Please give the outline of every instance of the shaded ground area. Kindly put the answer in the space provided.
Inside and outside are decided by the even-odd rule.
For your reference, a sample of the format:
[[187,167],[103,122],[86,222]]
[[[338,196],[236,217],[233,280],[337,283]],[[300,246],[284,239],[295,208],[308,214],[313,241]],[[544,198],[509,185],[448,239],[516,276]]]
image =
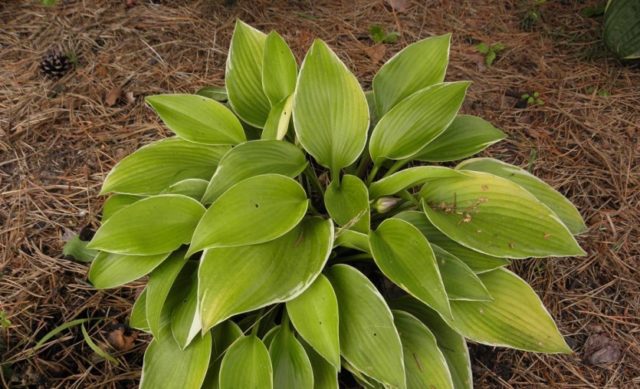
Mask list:
[[[408,43],[433,34],[454,32],[448,80],[473,79],[464,112],[483,116],[508,133],[510,138],[485,153],[527,168],[559,189],[578,205],[590,229],[579,241],[589,253],[587,258],[519,261],[514,269],[537,289],[576,353],[569,356],[551,356],[472,346],[476,387],[557,387],[628,388],[640,386],[640,244],[640,68],[619,63],[607,55],[599,38],[601,19],[583,17],[580,12],[598,1],[550,1],[535,7],[532,1],[395,0],[395,9],[383,1],[251,0],[225,4],[223,0],[179,1],[67,0],[53,8],[44,8],[31,1],[8,0],[0,3],[0,316],[0,359],[4,364],[0,385],[19,388],[134,388],[148,338],[122,330],[134,298],[141,291],[142,281],[117,290],[94,291],[86,280],[87,266],[62,258],[62,240],[85,226],[97,226],[102,199],[96,196],[102,179],[115,162],[142,145],[167,135],[154,114],[142,103],[145,95],[166,92],[192,92],[206,85],[221,85],[227,48],[234,21],[238,17],[263,30],[277,29],[288,41],[299,59],[316,36],[328,41],[366,86],[383,61]],[[78,317],[106,317],[87,326],[92,337],[121,361],[118,366],[100,360],[84,342],[78,328],[64,333],[55,342],[35,353],[31,347],[49,330]],[[43,55],[52,48],[75,53],[78,66],[57,82],[44,78],[37,67]],[[376,46],[369,37],[369,28],[376,24],[401,34],[397,43]],[[474,45],[502,42],[506,47],[489,68]],[[538,92],[545,105],[522,107],[521,94]]]

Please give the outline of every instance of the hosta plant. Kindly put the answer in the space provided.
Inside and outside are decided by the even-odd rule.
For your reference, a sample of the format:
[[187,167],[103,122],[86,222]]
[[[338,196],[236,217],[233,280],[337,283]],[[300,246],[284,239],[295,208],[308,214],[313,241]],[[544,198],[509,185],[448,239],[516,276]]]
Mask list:
[[604,26],[604,40],[608,47],[619,57],[623,59],[640,59],[640,1],[636,0],[609,0],[606,4]]
[[147,101],[175,136],[146,145],[118,163],[105,179],[101,193],[108,194],[100,226],[88,247],[98,251],[88,275],[95,288],[114,288],[148,275],[148,283],[134,305],[129,325],[154,335],[145,354],[140,386],[144,388],[338,388],[338,372],[348,372],[350,382],[373,388],[471,388],[472,380],[466,341],[546,353],[567,353],[571,351],[531,286],[506,268],[512,260],[584,255],[573,236],[586,228],[575,207],[556,190],[518,167],[489,158],[468,159],[454,166],[451,162],[471,157],[505,136],[482,118],[459,114],[469,82],[444,82],[449,55],[450,35],[436,36],[411,44],[384,64],[372,81],[372,90],[366,93],[345,64],[322,40],[315,40],[300,65],[281,36],[273,31],[267,35],[241,22],[237,22],[229,50],[224,91],[208,88],[200,95],[172,94],[148,96]]

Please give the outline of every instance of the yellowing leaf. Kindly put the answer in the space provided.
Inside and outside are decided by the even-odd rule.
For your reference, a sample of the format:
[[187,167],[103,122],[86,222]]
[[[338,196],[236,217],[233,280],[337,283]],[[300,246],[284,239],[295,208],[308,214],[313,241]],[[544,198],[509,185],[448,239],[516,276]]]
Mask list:
[[376,106],[379,117],[381,117],[401,101],[419,90],[441,82],[444,80],[449,58],[449,49],[451,34],[441,35],[421,40],[406,47],[384,64],[373,79],[373,87]]
[[273,106],[270,112],[260,139],[271,140],[283,140],[288,132],[292,114],[293,94]]
[[263,174],[279,174],[291,177],[299,175],[305,168],[307,163],[303,152],[291,143],[272,140],[257,140],[244,143],[235,147],[226,154],[221,160],[215,174],[212,178],[202,199],[203,203],[208,204],[214,201],[227,190],[244,179]]
[[465,161],[457,166],[455,169],[481,171],[505,178],[521,186],[556,213],[556,214],[574,235],[585,231],[586,227],[580,214],[573,204],[561,194],[546,183],[524,170],[515,166],[490,158],[479,158]]
[[212,327],[233,315],[251,311],[271,304],[288,301],[300,295],[319,275],[328,258],[333,240],[332,222],[318,218],[308,218],[284,236],[266,243],[240,247],[207,249],[202,257],[198,276],[199,298],[202,322],[202,327],[206,330]]
[[427,240],[416,227],[401,219],[390,218],[382,222],[376,230],[371,232],[369,236],[372,255],[380,270],[393,282],[398,286],[444,315],[450,316],[450,309],[445,288],[436,261],[435,256]]
[[240,143],[246,140],[244,131],[240,122],[232,112],[222,104],[212,99],[203,96],[184,94],[167,94],[161,95],[148,96],[146,100],[154,109],[169,129],[181,138],[192,142],[211,145],[231,145]]
[[304,292],[293,300],[288,301],[286,305],[288,315],[296,330],[314,349],[338,370],[340,366],[340,356],[338,303],[335,293],[330,283],[325,276],[319,275],[313,284]]
[[192,143],[178,138],[169,138],[142,147],[119,162],[111,171],[105,179],[100,194],[111,192],[131,194],[148,195],[158,194],[168,188],[169,186],[185,179],[196,178],[209,180],[215,171],[220,158],[229,150],[229,146],[210,146]]
[[255,127],[262,128],[267,118],[270,108],[269,100],[263,91],[262,80],[262,71],[264,50],[266,39],[266,35],[243,22],[239,20],[236,23],[230,47],[226,65],[225,81],[230,105],[242,120]]
[[476,273],[480,273],[492,270],[509,264],[511,262],[507,259],[489,256],[461,245],[452,240],[445,235],[432,224],[423,212],[415,211],[405,211],[393,216],[409,222],[418,228],[430,243],[439,247],[462,261]]
[[494,346],[504,346],[529,351],[551,353],[571,353],[570,349],[559,332],[553,320],[532,288],[523,280],[513,273],[505,269],[499,269],[478,275],[493,298],[493,302],[463,301],[451,301],[454,320],[448,323],[464,336],[477,342]]
[[292,94],[295,88],[297,72],[297,64],[294,56],[290,49],[282,37],[277,32],[273,31],[267,35],[265,43],[262,70],[262,83],[264,92],[273,106],[280,102]]
[[357,176],[349,175],[345,175],[339,183],[337,178],[333,180],[326,190],[324,198],[324,202],[328,212],[331,217],[338,225],[355,230],[359,232],[368,233],[370,226],[369,200],[367,186]]
[[267,349],[260,339],[253,335],[240,338],[233,343],[224,355],[220,369],[220,389],[258,388],[263,389],[269,389],[273,388],[273,369],[269,353]]
[[198,338],[187,348],[182,350],[171,335],[169,327],[165,325],[161,338],[154,339],[150,344],[145,353],[140,387],[142,389],[155,389],[159,388],[174,389],[200,389],[208,369],[212,346],[210,332]]
[[450,300],[490,301],[492,300],[490,295],[476,274],[462,261],[450,253],[435,245],[431,244],[433,250],[435,255],[449,301]]
[[175,252],[168,258],[150,274],[146,289],[146,316],[147,322],[151,332],[156,338],[161,337],[161,323],[162,311],[172,286],[178,275],[187,261],[184,256],[186,250],[180,250]]
[[103,252],[99,252],[91,265],[88,277],[95,288],[100,289],[112,288],[120,286],[135,280],[144,276],[160,265],[169,255],[169,253],[164,253],[152,255],[126,255]]
[[443,133],[425,147],[413,158],[420,161],[441,162],[460,160],[478,153],[493,144],[505,138],[505,134],[490,123],[479,117],[468,115],[458,115]]
[[437,138],[452,122],[463,102],[469,82],[455,82],[438,84],[421,90],[403,100],[380,119],[373,131],[369,145],[369,151],[372,159],[377,166],[385,159],[403,159],[413,157],[430,142]]
[[293,117],[296,133],[301,144],[320,164],[332,170],[333,174],[337,176],[337,171],[355,162],[365,147],[369,122],[369,116],[366,98],[356,78],[323,41],[316,40],[307,54],[302,65],[294,97],[293,110]]
[[421,193],[424,210],[431,223],[450,238],[463,245],[492,256],[518,258],[585,255],[569,231],[553,212],[523,188],[506,179],[486,173],[467,171],[460,171],[458,177],[444,178],[431,181],[423,187]]
[[112,253],[128,255],[150,255],[168,253],[189,242],[196,225],[204,213],[205,209],[199,202],[189,197],[181,195],[156,195],[138,201],[115,213],[99,228],[88,247]]
[[418,300],[405,296],[392,302],[392,307],[406,311],[410,313],[417,318],[428,327],[435,337],[439,348],[445,357],[452,379],[455,389],[473,389],[473,383],[469,351],[465,340],[463,336],[459,334],[444,321],[437,312],[432,310]]
[[248,178],[234,185],[217,198],[215,202],[209,207],[193,233],[192,242],[187,256],[203,249],[212,248],[240,246],[267,242],[283,235],[296,226],[305,215],[308,205],[306,194],[297,181],[282,175],[274,174],[265,174]]
[[370,199],[374,199],[383,196],[395,194],[409,188],[416,186],[425,182],[431,180],[441,177],[446,177],[457,174],[453,170],[445,167],[437,166],[418,166],[407,168],[379,180],[371,184],[369,188]]
[[402,343],[407,377],[407,389],[414,389],[435,388],[450,389],[454,389],[452,379],[444,356],[438,347],[434,336],[428,328],[416,318],[408,313],[403,311],[393,311],[395,324],[399,331]]
[[274,387],[286,389],[309,388],[313,388],[314,377],[311,364],[305,350],[302,345],[295,337],[287,324],[279,328],[273,338],[269,347],[269,351],[273,367],[273,371]]
[[400,339],[394,324],[391,312],[384,299],[369,280],[362,274],[352,267],[339,264],[331,267],[328,271],[327,275],[335,291],[338,301],[340,324],[340,339],[341,353],[344,359],[364,374],[392,387],[401,388],[406,388],[405,372]]
[[147,332],[151,332],[147,321],[146,314],[146,287],[137,298],[133,305],[129,320],[129,327],[142,331]]

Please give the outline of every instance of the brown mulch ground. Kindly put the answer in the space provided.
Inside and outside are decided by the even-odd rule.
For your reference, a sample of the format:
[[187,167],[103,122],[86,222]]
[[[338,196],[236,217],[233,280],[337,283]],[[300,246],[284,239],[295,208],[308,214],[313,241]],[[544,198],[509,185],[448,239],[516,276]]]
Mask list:
[[[543,19],[531,24],[524,19],[536,0],[395,0],[396,10],[383,1],[248,0],[226,5],[223,0],[137,1],[129,8],[123,0],[67,0],[53,8],[42,8],[35,0],[0,1],[0,363],[0,386],[20,388],[134,388],[148,338],[141,336],[128,351],[114,350],[108,343],[127,349],[115,339],[142,281],[118,290],[94,291],[86,280],[87,266],[62,258],[63,239],[87,225],[96,226],[103,199],[96,197],[102,178],[115,162],[144,144],[167,135],[154,114],[142,103],[145,95],[173,91],[192,92],[206,85],[221,85],[228,42],[237,16],[263,30],[278,29],[300,58],[315,36],[327,40],[367,86],[381,62],[405,45],[428,35],[455,32],[448,80],[473,79],[464,111],[485,117],[509,134],[509,138],[486,153],[528,168],[566,194],[578,205],[590,229],[579,240],[589,254],[585,259],[523,260],[514,267],[541,295],[576,353],[569,356],[548,356],[473,345],[474,376],[478,388],[497,387],[625,388],[640,387],[640,203],[640,66],[621,64],[606,53],[600,39],[601,19],[581,17],[580,10],[599,1],[549,1],[538,7]],[[107,317],[88,326],[92,338],[119,358],[119,366],[100,360],[86,345],[76,327],[36,353],[31,348],[47,331],[78,317]],[[37,68],[41,57],[53,47],[77,55],[77,67],[61,80],[46,80]],[[397,43],[376,47],[368,36],[368,28],[375,23],[402,34]],[[486,67],[474,44],[502,42],[506,48],[491,67]],[[540,107],[516,108],[519,95],[536,91],[546,103]]]

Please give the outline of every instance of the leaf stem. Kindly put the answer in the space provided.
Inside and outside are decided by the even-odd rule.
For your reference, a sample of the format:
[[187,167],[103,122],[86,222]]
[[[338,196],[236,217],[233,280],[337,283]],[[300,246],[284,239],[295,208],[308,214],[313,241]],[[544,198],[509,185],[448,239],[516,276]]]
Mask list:
[[366,176],[366,172],[367,168],[371,161],[371,158],[368,152],[365,151],[366,153],[362,158],[359,163],[356,171],[356,175],[361,179],[365,179]]
[[404,166],[409,162],[410,162],[410,159],[404,159],[400,160],[397,160],[384,175],[384,177],[386,177],[394,173]]
[[368,253],[362,253],[358,254],[356,254],[349,256],[335,258],[339,261],[342,262],[363,261],[368,261],[372,260],[372,255]]
[[375,163],[367,178],[367,182],[366,180],[367,185],[370,185],[374,179],[380,167],[380,165],[377,165]]
[[306,168],[305,169],[304,174],[305,176],[314,188],[316,190],[323,196],[324,196],[324,190],[321,185],[315,171],[310,163],[308,163]]

